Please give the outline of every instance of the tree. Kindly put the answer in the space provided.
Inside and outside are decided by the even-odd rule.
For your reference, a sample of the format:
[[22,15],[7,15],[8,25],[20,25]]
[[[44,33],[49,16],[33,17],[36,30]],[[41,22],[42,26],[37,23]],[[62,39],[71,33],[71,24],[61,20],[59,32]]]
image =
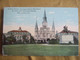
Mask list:
[[78,44],[78,40],[75,36],[74,39],[74,44]]
[[12,36],[7,37],[7,39],[6,39],[9,44],[14,44],[12,43],[16,42],[16,40],[14,36],[15,35],[10,35]]
[[26,42],[27,41],[26,36],[26,35],[21,36],[23,37],[23,42]]
[[55,39],[51,39],[49,42],[49,44],[59,44],[59,40]]
[[28,36],[27,35],[23,35],[23,42],[26,43],[30,43],[30,40]]
[[5,46],[6,42],[6,38],[7,39],[5,35],[3,33],[2,38],[2,42]]
[[16,40],[16,44],[23,44],[22,40],[18,40],[17,42]]
[[48,41],[50,41],[49,37],[47,40]]
[[35,43],[35,41],[33,37],[34,36],[30,36],[30,43],[33,44]]
[[69,43],[70,44],[72,44],[70,40]]
[[26,35],[23,35],[23,40],[26,40]]

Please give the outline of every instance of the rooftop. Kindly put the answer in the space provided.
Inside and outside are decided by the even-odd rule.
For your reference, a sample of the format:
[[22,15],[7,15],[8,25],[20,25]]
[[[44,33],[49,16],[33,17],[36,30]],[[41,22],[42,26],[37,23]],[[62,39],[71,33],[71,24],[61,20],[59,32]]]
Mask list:
[[65,28],[59,33],[79,33],[75,31],[72,31],[68,30],[68,27],[66,25],[62,28]]
[[23,30],[22,30],[20,26],[18,30],[12,30],[9,32],[27,32],[29,31]]

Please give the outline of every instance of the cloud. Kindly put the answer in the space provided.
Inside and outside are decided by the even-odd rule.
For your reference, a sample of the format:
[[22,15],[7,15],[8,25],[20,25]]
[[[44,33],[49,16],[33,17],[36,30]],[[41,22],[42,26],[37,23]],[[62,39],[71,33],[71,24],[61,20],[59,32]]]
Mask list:
[[50,11],[49,14],[54,14],[56,12]]

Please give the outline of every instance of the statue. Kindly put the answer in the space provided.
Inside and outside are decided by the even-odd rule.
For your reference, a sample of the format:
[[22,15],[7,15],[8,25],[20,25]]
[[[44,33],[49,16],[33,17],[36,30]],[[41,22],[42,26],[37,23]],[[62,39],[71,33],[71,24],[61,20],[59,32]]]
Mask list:
[[64,29],[65,30],[63,31],[68,32],[68,28],[65,24]]

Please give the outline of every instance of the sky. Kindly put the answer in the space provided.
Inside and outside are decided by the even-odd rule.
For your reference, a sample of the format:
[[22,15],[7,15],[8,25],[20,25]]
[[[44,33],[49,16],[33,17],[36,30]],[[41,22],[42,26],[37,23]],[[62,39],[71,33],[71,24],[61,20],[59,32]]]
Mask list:
[[35,32],[35,27],[36,21],[37,19],[38,27],[41,27],[42,25],[42,23],[44,15],[44,9],[46,12],[47,20],[48,24],[48,28],[49,26],[51,29],[52,25],[53,21],[54,21],[55,28],[56,29],[54,30],[59,32],[63,30],[63,26],[66,26],[64,25],[68,26],[68,29],[72,31],[77,31],[78,33],[78,8],[69,8],[71,7],[67,8],[63,7],[64,8],[58,7],[5,7],[4,10],[4,16],[3,21],[4,19],[3,24],[3,33],[7,33],[9,31],[14,30],[18,30],[20,26],[22,29],[22,30],[26,30],[30,32],[34,37],[35,33],[34,30]]

